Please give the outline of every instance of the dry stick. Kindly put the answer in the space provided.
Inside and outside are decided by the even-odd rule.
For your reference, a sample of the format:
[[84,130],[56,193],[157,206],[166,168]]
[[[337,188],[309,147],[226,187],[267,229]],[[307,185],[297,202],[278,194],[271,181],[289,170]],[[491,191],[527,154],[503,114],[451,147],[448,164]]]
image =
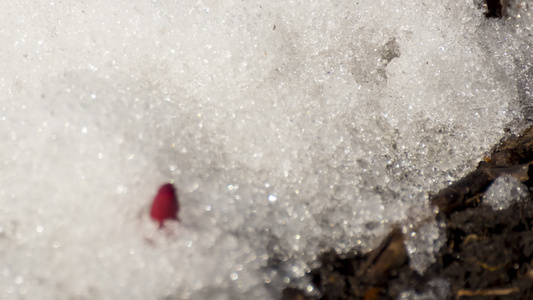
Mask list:
[[466,296],[466,297],[473,296],[497,296],[510,295],[508,294],[519,292],[519,290],[516,286],[512,288],[502,289],[479,290],[468,290],[460,289],[462,290],[457,290],[456,295],[457,297],[461,297]]

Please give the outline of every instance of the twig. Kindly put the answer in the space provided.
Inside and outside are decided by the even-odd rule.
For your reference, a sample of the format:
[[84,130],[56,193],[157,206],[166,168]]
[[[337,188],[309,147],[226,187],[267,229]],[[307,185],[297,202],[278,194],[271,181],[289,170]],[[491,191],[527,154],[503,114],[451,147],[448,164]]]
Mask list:
[[516,287],[512,287],[514,288],[498,289],[476,290],[467,290],[463,289],[457,290],[456,295],[457,298],[461,297],[480,296],[499,296],[510,295],[508,294],[519,292],[519,289]]

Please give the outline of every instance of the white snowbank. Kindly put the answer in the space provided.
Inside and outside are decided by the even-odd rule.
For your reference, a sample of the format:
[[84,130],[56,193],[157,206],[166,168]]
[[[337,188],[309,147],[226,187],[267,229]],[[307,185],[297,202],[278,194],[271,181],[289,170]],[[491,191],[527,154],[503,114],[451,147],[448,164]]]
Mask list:
[[[472,1],[339,1],[144,1],[97,0],[91,1],[6,1],[0,5],[0,259],[0,297],[14,299],[183,299],[224,299],[277,298],[284,283],[308,284],[302,277],[319,251],[326,248],[367,250],[376,245],[392,223],[418,218],[409,211],[425,211],[428,191],[435,191],[467,172],[503,136],[505,126],[515,130],[521,126],[520,106],[530,103],[531,19],[529,6],[516,4],[507,20],[488,20]],[[169,223],[163,231],[148,219],[148,207],[160,184],[175,181],[181,202],[180,223]],[[435,251],[417,245],[417,251]]]

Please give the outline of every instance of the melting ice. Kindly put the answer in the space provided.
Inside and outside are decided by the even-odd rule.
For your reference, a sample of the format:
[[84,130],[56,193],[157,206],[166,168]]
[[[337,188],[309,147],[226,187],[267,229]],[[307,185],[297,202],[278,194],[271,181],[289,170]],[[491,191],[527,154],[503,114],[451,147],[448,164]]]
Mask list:
[[[26,5],[11,0],[0,5],[0,138],[0,296],[5,298],[174,299],[222,299],[277,298],[284,284],[305,285],[310,293],[314,289],[303,277],[320,251],[330,248],[340,251],[372,249],[394,222],[416,222],[415,210],[427,216],[427,195],[468,172],[487,151],[504,136],[504,130],[519,131],[531,104],[531,19],[529,3],[515,1],[504,19],[486,19],[477,1],[437,3],[433,1],[266,1],[147,1],[98,0],[86,2],[34,1]],[[169,223],[163,231],[148,217],[149,205],[159,185],[174,181],[181,201],[180,223]],[[433,251],[435,228],[428,224],[426,238],[412,245],[409,252],[423,254],[418,269],[430,260],[424,253]]]

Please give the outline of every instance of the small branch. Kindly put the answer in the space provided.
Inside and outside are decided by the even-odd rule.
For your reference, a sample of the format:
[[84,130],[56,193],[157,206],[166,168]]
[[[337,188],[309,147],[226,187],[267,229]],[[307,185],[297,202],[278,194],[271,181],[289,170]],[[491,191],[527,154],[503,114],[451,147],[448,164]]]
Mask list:
[[516,286],[512,288],[502,289],[498,289],[476,290],[468,290],[460,289],[462,290],[457,290],[456,295],[457,298],[461,297],[480,296],[499,296],[510,295],[508,294],[519,292],[519,290]]

